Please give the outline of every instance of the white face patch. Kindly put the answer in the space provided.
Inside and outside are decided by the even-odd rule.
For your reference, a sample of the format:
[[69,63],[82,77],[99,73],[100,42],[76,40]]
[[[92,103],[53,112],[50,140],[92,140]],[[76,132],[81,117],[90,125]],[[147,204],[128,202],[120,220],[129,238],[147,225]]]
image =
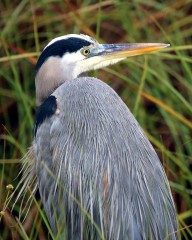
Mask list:
[[68,53],[68,52],[64,54],[64,55],[61,59],[62,64],[64,65],[75,64],[80,61],[84,60],[86,58],[83,54],[82,55],[80,51],[79,51],[72,53]]

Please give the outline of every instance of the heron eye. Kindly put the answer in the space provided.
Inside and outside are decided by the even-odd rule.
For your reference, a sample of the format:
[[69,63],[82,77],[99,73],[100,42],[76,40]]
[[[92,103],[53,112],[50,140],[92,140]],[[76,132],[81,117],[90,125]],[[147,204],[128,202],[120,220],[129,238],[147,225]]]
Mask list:
[[86,49],[83,49],[81,53],[85,56],[89,55],[90,53],[90,49],[88,48],[84,48]]

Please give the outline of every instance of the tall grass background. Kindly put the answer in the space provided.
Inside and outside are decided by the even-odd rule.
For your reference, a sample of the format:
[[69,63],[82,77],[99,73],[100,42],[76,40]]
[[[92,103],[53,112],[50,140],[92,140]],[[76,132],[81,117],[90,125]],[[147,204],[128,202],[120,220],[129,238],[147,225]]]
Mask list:
[[129,107],[146,133],[157,152],[161,160],[169,180],[177,209],[180,232],[183,239],[192,239],[192,106],[192,0],[149,1],[133,0],[128,1],[122,0],[93,1],[89,0],[80,1],[32,0],[15,1],[9,0],[0,2],[0,148],[0,239],[41,239],[54,238],[49,228],[38,193],[34,198],[32,205],[25,221],[21,222],[18,218],[21,201],[18,202],[11,213],[11,202],[7,206],[9,196],[11,192],[11,184],[16,187],[20,178],[18,174],[21,168],[20,159],[26,152],[32,140],[32,132],[36,107],[35,100],[34,67],[41,50],[52,38],[71,33],[81,33],[90,35],[102,42],[112,43],[135,42],[155,42],[170,43],[171,47],[159,52],[142,56],[133,57],[111,67],[92,73],[115,89]]

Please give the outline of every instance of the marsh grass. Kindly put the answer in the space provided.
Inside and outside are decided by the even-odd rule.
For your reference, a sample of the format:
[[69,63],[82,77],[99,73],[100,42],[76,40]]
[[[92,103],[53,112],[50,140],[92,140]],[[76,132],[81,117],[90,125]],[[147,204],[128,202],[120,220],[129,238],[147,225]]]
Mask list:
[[0,95],[0,215],[0,239],[47,239],[48,234],[50,239],[55,239],[50,229],[41,204],[38,194],[33,197],[33,203],[25,221],[21,222],[18,218],[20,205],[19,200],[11,213],[11,203],[7,205],[7,199],[11,192],[6,187],[9,183],[16,187],[20,178],[18,174],[21,168],[19,159],[23,157],[32,140],[32,131],[36,106],[35,104],[34,65],[41,49],[54,37],[70,33],[81,33],[88,34],[103,42],[159,42],[170,43],[172,46],[163,51],[148,55],[131,58],[112,67],[93,73],[113,87],[126,103],[134,114],[158,153],[169,179],[177,209],[181,235],[183,239],[192,239],[192,112],[192,8],[192,0],[183,0],[157,1],[152,0],[144,2],[139,0],[131,1],[100,1],[92,1],[88,0],[80,1],[36,1],[30,0],[14,1],[8,0],[0,3]]

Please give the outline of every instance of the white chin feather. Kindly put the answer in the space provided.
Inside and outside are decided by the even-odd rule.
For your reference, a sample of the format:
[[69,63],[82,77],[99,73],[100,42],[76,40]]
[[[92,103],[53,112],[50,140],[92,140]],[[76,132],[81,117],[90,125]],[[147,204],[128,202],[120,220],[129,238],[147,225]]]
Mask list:
[[76,62],[75,68],[74,66],[73,76],[77,77],[81,74],[92,70],[95,70],[106,67],[110,65],[112,65],[126,58],[109,59],[107,61],[105,58],[100,56],[96,56],[96,57],[89,58],[78,62]]
[[[110,65],[112,65],[120,61],[125,59],[126,58],[121,58],[113,59],[105,60],[104,58],[100,57],[101,59],[99,62],[94,65],[93,66],[93,70],[94,70],[106,67]],[[90,70],[92,70],[91,68]]]

